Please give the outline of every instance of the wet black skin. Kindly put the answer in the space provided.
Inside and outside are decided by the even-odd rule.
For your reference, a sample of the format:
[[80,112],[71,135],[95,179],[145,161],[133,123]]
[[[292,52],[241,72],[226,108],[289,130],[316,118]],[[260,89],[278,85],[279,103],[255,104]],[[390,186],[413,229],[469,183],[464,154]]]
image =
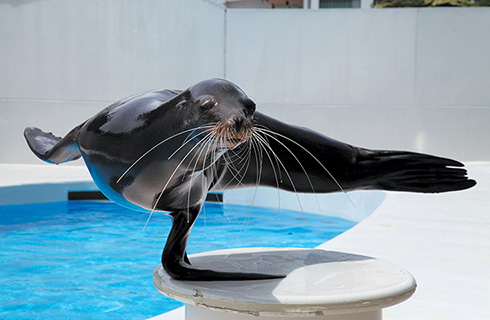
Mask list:
[[[283,275],[231,273],[193,268],[186,255],[187,240],[192,227],[201,209],[207,192],[246,186],[268,186],[290,191],[323,193],[367,189],[421,192],[441,192],[468,189],[477,183],[467,178],[463,164],[454,160],[403,151],[378,151],[359,148],[334,140],[308,129],[286,124],[255,111],[255,104],[242,90],[232,83],[221,79],[214,79],[201,82],[183,91],[160,90],[136,95],[115,103],[73,130],[62,139],[35,128],[26,128],[25,135],[30,147],[37,156],[48,162],[59,163],[76,159],[81,154],[96,184],[107,197],[118,204],[137,210],[150,211],[168,211],[173,219],[173,224],[162,255],[162,264],[169,275],[179,280],[243,280],[279,278]],[[207,133],[198,127],[224,121],[230,130],[237,132],[255,127],[262,140],[267,140],[270,147],[264,149],[250,148],[250,141],[244,141],[236,146],[199,142]],[[249,149],[249,159],[255,159],[246,166],[236,163],[238,174],[225,165],[226,161],[238,161],[236,154],[245,155]],[[141,159],[143,155],[158,144],[158,146]]]

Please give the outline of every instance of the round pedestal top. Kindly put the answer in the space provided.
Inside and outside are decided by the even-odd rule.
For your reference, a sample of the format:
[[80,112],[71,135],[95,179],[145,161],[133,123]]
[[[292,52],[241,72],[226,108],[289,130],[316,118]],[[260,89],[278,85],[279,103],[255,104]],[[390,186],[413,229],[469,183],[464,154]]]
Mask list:
[[180,281],[172,279],[163,269],[161,265],[156,268],[153,275],[154,286],[163,294],[180,301],[208,309],[243,314],[268,316],[293,315],[323,315],[364,312],[394,305],[408,299],[416,289],[415,279],[406,270],[387,262],[370,257],[339,252],[316,249],[281,248],[243,248],[202,253],[189,256],[194,267],[225,271],[262,273],[287,275],[284,279],[241,281]]

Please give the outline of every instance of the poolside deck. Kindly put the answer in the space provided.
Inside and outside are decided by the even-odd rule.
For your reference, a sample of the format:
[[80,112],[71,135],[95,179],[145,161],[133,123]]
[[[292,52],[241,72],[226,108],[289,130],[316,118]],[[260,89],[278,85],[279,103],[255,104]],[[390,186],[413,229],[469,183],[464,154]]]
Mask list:
[[[490,319],[490,225],[490,162],[475,162],[468,164],[469,175],[478,181],[478,185],[470,190],[436,195],[405,193],[390,193],[378,209],[369,217],[347,232],[320,246],[322,248],[366,255],[386,260],[399,265],[410,271],[418,281],[418,287],[413,297],[400,305],[386,309],[384,313],[386,319]],[[6,196],[2,191],[6,187],[46,183],[55,185],[75,181],[90,185],[90,176],[84,167],[70,166],[59,167],[40,165],[0,165],[0,198]],[[183,319],[184,315],[182,308],[151,319],[168,320]]]
[[490,319],[490,163],[472,163],[468,165],[469,175],[478,181],[477,187],[465,191],[433,195],[409,193],[390,193],[378,209],[368,218],[347,232],[327,242],[319,247],[331,250],[338,250],[372,256],[400,265],[410,271],[417,281],[418,287],[411,299],[399,305],[384,310],[385,319]]

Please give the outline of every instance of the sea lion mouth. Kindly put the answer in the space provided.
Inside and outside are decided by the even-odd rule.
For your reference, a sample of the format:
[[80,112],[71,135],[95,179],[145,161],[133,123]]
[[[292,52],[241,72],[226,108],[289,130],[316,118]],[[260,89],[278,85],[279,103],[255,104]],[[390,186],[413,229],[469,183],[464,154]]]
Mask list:
[[246,141],[245,139],[237,138],[229,138],[231,139],[226,139],[225,144],[228,149],[232,149],[236,147]]
[[232,149],[245,142],[249,140],[251,136],[251,134],[247,133],[237,133],[236,135],[229,137],[231,136],[223,137],[217,137],[216,141],[220,144],[220,148],[225,149]]
[[253,133],[253,127],[248,120],[241,120],[238,126],[236,120],[229,120],[231,121],[220,122],[214,127],[213,132],[213,140],[216,145],[221,149],[232,149],[243,143],[247,141],[252,137]]

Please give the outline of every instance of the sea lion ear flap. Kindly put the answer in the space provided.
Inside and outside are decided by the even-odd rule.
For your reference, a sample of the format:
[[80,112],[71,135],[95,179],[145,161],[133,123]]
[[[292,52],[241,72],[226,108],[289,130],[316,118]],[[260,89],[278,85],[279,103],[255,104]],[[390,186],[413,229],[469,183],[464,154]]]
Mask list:
[[188,105],[191,100],[191,96],[189,91],[187,90],[181,92],[171,100],[175,103],[175,108],[178,109],[185,109]]

